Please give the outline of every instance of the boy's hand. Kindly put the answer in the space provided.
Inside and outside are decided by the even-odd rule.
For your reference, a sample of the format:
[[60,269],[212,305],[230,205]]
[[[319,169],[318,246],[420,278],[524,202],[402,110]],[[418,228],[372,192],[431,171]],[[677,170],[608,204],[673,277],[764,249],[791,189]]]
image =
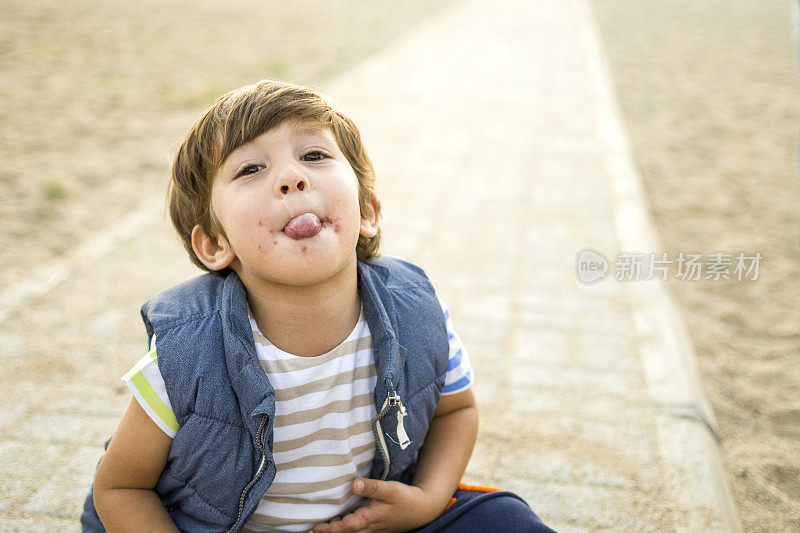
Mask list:
[[316,533],[375,532],[398,532],[417,528],[433,521],[444,511],[464,472],[477,435],[478,415],[472,388],[450,395],[442,396],[430,423],[425,443],[419,451],[417,466],[412,485],[361,478],[354,480],[352,486],[354,494],[373,499],[370,503],[337,520],[316,525],[312,530]]
[[363,478],[358,478],[351,484],[355,494],[372,499],[370,503],[335,521],[317,524],[313,529],[314,533],[377,532],[399,532],[417,528],[434,520],[443,510],[435,505],[421,488],[394,481],[385,481]]

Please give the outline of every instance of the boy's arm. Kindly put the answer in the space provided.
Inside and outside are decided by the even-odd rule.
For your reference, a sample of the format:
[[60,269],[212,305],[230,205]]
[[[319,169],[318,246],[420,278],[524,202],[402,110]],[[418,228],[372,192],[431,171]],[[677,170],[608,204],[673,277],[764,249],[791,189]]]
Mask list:
[[104,526],[109,532],[124,531],[163,531],[178,532],[177,528],[168,515],[154,488],[165,466],[172,439],[153,422],[136,400],[132,398],[96,471],[93,488],[95,507]]
[[434,505],[433,516],[429,522],[441,514],[455,491],[464,474],[476,440],[478,428],[478,411],[472,388],[460,393],[442,396],[430,425],[424,444],[419,453],[416,473],[412,484],[423,489]]
[[431,522],[443,512],[463,475],[476,440],[478,424],[478,412],[472,388],[452,395],[442,396],[430,424],[424,445],[420,450],[413,485],[369,479],[359,478],[353,482],[353,489],[356,494],[372,499],[371,503],[332,523],[315,525],[313,532],[320,533],[403,531],[416,528]]

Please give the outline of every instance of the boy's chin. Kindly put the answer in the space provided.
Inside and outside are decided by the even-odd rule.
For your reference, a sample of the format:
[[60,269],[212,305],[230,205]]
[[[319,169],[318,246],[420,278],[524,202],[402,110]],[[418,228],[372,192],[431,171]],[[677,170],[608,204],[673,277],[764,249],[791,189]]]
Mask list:
[[275,269],[237,273],[246,286],[250,283],[265,283],[290,287],[305,288],[311,288],[324,285],[337,280],[345,280],[349,276],[356,274],[356,256],[354,252],[352,258],[340,263],[328,260],[317,260],[311,257],[303,258],[297,261],[289,261],[279,269]]

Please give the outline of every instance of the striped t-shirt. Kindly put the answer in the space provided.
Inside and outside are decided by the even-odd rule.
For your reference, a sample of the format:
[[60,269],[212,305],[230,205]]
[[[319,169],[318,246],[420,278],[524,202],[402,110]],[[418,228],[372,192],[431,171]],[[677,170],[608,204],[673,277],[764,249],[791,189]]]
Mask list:
[[[338,347],[318,357],[299,357],[280,350],[262,335],[254,319],[250,316],[257,355],[275,391],[276,409],[274,420],[273,458],[276,468],[276,477],[243,531],[307,531],[315,524],[350,511],[366,502],[351,492],[351,481],[358,476],[368,476],[376,447],[371,425],[377,416],[373,400],[376,372],[372,350],[372,338],[363,311],[351,333]],[[154,346],[122,379],[154,422],[169,436],[174,437],[179,426],[170,406],[163,380],[158,369],[156,350]],[[473,375],[467,354],[453,328],[448,311],[442,302],[450,347],[449,359],[443,394],[455,394],[472,386]]]

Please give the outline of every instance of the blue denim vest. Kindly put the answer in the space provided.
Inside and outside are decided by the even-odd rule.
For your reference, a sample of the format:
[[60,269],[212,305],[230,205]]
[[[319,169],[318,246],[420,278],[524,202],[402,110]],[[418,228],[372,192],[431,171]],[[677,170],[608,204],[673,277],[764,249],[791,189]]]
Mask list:
[[[247,521],[276,476],[271,450],[273,442],[274,391],[258,360],[246,308],[245,288],[234,272],[223,279],[208,273],[163,291],[143,306],[142,313],[149,337],[157,339],[158,363],[174,413],[181,427],[172,443],[165,468],[155,488],[175,524],[182,530],[194,532],[239,531]],[[410,482],[414,472],[416,453],[422,445],[443,387],[449,350],[443,314],[431,284],[421,269],[401,260],[383,257],[358,264],[359,287],[364,313],[373,337],[373,349],[378,378],[373,396],[378,417],[373,426],[377,447],[370,477]],[[95,511],[90,491],[81,520],[85,531],[104,531]]]

